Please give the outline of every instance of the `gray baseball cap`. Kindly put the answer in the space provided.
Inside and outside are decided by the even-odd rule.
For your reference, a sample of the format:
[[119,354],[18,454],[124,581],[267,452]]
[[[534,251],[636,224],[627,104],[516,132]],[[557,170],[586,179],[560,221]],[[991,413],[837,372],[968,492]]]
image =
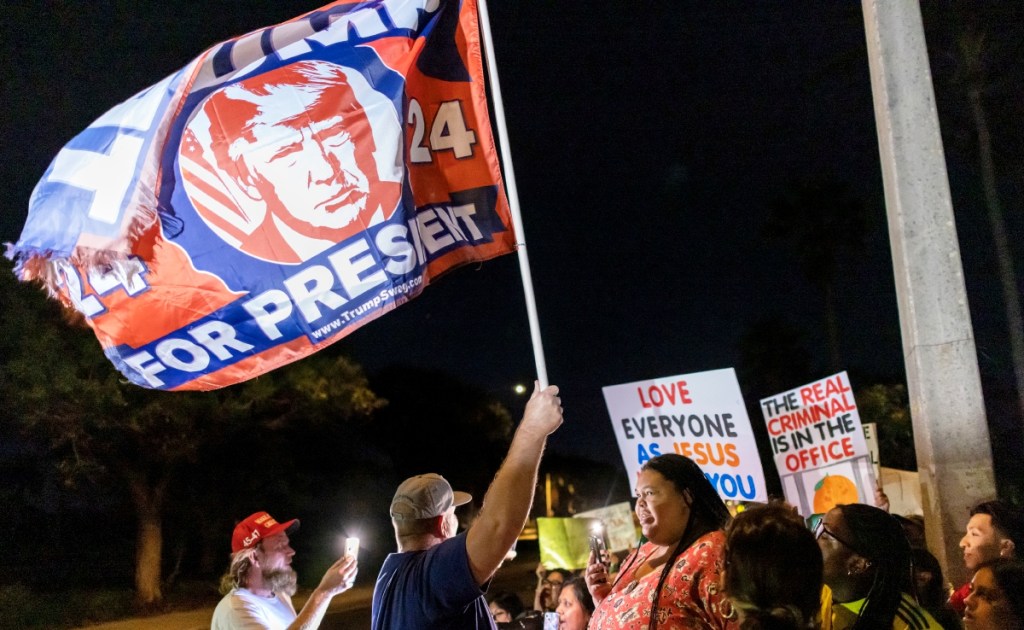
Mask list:
[[453,491],[450,485],[441,475],[429,473],[412,477],[404,481],[398,488],[391,503],[390,514],[394,521],[412,520],[432,518],[444,514],[449,508],[469,503],[472,499],[471,495],[465,492]]

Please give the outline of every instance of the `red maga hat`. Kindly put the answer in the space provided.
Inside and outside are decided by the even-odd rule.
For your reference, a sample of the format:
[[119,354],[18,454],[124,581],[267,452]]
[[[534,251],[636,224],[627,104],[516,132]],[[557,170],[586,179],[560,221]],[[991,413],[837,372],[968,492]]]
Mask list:
[[232,537],[232,554],[244,549],[254,547],[262,540],[282,532],[290,531],[299,526],[299,519],[293,519],[280,524],[271,516],[266,511],[254,513],[238,523],[234,529]]

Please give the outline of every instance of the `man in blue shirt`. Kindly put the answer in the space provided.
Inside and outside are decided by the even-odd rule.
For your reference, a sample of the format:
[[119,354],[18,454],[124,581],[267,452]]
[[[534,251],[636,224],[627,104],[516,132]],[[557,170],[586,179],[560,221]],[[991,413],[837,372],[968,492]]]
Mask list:
[[483,595],[488,583],[523,529],[532,502],[539,464],[547,437],[562,424],[562,413],[557,387],[550,386],[542,390],[537,385],[528,403],[505,460],[485,496],[479,515],[465,534],[457,535],[456,507],[472,500],[469,494],[454,491],[442,476],[434,474],[419,475],[406,480],[397,489],[390,508],[398,549],[385,560],[376,582],[372,604],[371,630],[483,629],[496,628]]

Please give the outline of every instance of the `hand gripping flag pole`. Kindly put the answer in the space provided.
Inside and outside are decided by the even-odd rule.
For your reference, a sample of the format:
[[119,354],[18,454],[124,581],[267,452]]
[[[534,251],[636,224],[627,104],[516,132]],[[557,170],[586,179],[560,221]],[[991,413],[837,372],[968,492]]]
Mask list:
[[478,0],[479,19],[485,59],[490,82],[497,129],[505,175],[506,191],[515,233],[517,237],[517,251],[524,291],[538,380],[541,388],[548,386],[546,367],[528,257],[525,234],[521,218],[519,201],[504,112],[486,0]]

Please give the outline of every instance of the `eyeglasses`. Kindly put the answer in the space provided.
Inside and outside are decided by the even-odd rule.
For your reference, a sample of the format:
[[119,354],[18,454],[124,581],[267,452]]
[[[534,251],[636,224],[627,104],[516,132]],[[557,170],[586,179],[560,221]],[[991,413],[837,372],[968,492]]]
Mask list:
[[558,587],[562,587],[565,581],[554,581],[547,579],[543,579],[542,584],[546,586]]
[[824,519],[823,517],[815,526],[814,533],[816,539],[820,539],[823,535],[827,534],[827,535],[852,551],[859,554],[860,553],[855,546],[854,546],[838,536],[826,527]]

